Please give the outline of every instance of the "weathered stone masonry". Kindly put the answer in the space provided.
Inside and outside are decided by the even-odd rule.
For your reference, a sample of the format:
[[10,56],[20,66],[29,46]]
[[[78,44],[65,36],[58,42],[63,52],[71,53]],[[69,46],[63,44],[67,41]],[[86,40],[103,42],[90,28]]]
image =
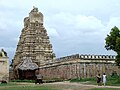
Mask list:
[[40,73],[42,73],[45,79],[59,78],[63,79],[80,78],[84,78],[95,77],[98,73],[103,74],[104,72],[108,75],[112,74],[113,71],[116,71],[119,75],[120,73],[120,69],[118,69],[118,68],[115,64],[115,56],[109,55],[81,55],[77,54],[75,55],[69,56],[57,59],[55,60],[57,61],[48,65],[43,66],[45,67],[40,67],[39,70]]
[[0,81],[4,81],[2,80],[7,81],[9,80],[9,61],[7,55],[7,54],[4,50],[3,48],[0,52]]

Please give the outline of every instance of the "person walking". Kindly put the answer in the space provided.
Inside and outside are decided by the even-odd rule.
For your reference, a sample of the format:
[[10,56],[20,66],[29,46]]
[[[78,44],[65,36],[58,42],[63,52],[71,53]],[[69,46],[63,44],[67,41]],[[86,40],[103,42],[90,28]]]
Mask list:
[[102,77],[102,80],[105,87],[106,84],[106,74],[104,73]]

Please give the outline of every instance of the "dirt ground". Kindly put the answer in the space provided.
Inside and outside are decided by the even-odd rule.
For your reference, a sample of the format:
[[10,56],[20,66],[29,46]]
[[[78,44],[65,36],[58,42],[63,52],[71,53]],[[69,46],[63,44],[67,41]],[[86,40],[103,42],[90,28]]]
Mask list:
[[90,85],[81,83],[77,83],[63,82],[58,82],[54,83],[49,83],[46,85],[53,85],[53,86],[61,88],[60,90],[88,90],[94,88],[120,88],[120,86],[104,86]]
[[[19,86],[48,86],[56,88],[56,90],[89,90],[93,88],[119,88],[120,90],[120,86],[104,86],[90,85],[82,83],[71,83],[67,81],[63,82],[59,82],[51,83],[46,83],[39,85],[38,83],[37,85],[33,83],[17,83],[19,88]],[[1,87],[0,87],[0,90],[3,88]],[[13,86],[9,86],[7,87],[11,87]]]
[[[120,88],[120,86],[97,86],[97,85],[88,85],[88,84],[83,84],[83,83],[70,83],[71,82],[65,81],[66,82],[44,83],[44,84],[42,84],[43,86],[51,86],[57,88],[57,90],[88,90],[88,89],[92,89],[92,88]],[[25,85],[27,85],[26,83],[24,83]],[[32,85],[36,85],[32,83]],[[37,85],[39,85],[38,83]],[[23,83],[22,84],[23,84]]]

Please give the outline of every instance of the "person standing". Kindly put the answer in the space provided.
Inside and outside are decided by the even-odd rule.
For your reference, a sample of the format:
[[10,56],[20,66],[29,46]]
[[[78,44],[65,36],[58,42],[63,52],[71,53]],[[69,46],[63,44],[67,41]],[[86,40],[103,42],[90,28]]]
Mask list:
[[99,73],[97,76],[97,80],[98,86],[101,86],[101,77]]
[[102,77],[104,86],[106,85],[106,74],[104,73]]
[[36,75],[36,79],[37,78],[35,82],[36,85],[38,83],[41,84],[43,83],[42,78],[43,80],[43,76],[41,74],[37,74],[39,75]]

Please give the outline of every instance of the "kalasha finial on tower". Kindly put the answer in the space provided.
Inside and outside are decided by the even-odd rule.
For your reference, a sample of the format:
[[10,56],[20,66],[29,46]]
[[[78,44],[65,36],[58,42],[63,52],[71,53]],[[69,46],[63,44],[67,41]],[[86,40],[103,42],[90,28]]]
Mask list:
[[38,12],[38,8],[34,6],[33,5],[33,10],[31,11],[35,12]]
[[37,7],[33,6],[33,9]]

